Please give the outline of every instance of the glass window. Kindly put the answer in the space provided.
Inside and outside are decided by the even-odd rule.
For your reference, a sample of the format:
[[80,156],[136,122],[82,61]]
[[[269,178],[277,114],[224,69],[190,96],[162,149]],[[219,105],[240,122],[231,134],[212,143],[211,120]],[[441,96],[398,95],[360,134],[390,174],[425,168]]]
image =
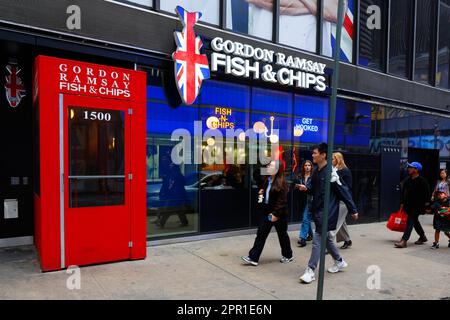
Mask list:
[[139,4],[137,5],[148,7],[152,7],[153,5],[153,0],[121,0],[121,2],[128,3]]
[[360,7],[360,22],[359,45],[359,55],[358,64],[376,70],[384,70],[385,66],[385,60],[387,32],[385,27],[387,19],[386,14],[388,0],[361,0]]
[[411,37],[412,31],[413,2],[409,0],[398,0],[394,1],[391,1],[390,34],[389,55],[389,73],[403,77],[408,77],[411,64],[411,51],[412,41]]
[[[334,53],[334,48],[336,41],[337,8],[338,0],[324,0],[324,6],[323,15],[324,19],[323,26],[322,54],[329,57],[332,57]],[[353,0],[344,1],[345,6],[344,10],[343,25],[341,39],[341,43],[340,60],[346,62],[353,62],[353,46],[354,26],[353,22],[354,2]]]
[[449,72],[450,40],[449,36],[450,22],[450,0],[440,0],[440,6],[439,10],[440,14],[439,27],[439,35],[438,58],[438,68],[436,77],[437,85],[444,88],[449,88]]
[[328,126],[328,114],[329,100],[322,98],[298,95],[295,95],[294,114],[294,126],[293,130],[295,143],[305,144],[306,143],[318,144],[327,140]]
[[415,56],[415,71],[414,80],[429,84],[430,78],[430,70],[432,58],[432,41],[434,32],[433,28],[435,17],[436,5],[435,7],[436,2],[427,0],[418,0],[417,5],[416,39]]
[[103,206],[124,204],[124,186],[125,182],[124,169],[125,146],[124,127],[124,112],[115,110],[69,107],[69,125],[68,129],[69,135],[68,147],[69,151],[69,207]]
[[160,3],[160,9],[167,12],[174,13],[176,6],[180,6],[190,12],[201,12],[202,16],[199,21],[202,22],[207,22],[212,24],[219,25],[220,21],[220,0],[194,0],[196,1],[188,0],[162,0]]
[[[199,117],[199,112],[196,104],[189,106],[183,104],[176,107],[170,105],[166,95],[179,94],[174,88],[163,88],[163,71],[155,69],[149,69],[147,75],[147,154],[146,158],[147,170],[147,232],[149,237],[156,237],[198,232],[198,180],[203,178],[194,162],[194,140],[194,123]],[[176,129],[181,129],[188,133],[192,139],[187,145],[192,150],[183,150],[179,155],[189,157],[192,160],[177,164],[172,161],[172,153],[174,146],[183,140],[171,141],[171,135]]]
[[371,129],[371,105],[366,103],[357,102],[350,100],[338,99],[336,114],[335,137],[335,145],[347,150],[363,152],[369,150]]
[[245,0],[227,0],[227,28],[234,31],[243,33],[268,40],[272,40],[273,12],[273,1],[261,1],[260,4],[256,4],[250,3]]
[[[279,31],[279,42],[291,46],[308,51],[315,52],[317,39],[316,40],[317,28],[317,1],[308,1],[308,7],[303,1],[281,1],[280,4]],[[324,32],[324,42],[328,41],[328,45],[331,47],[331,38],[329,23],[324,22],[324,28],[328,27],[328,33]]]

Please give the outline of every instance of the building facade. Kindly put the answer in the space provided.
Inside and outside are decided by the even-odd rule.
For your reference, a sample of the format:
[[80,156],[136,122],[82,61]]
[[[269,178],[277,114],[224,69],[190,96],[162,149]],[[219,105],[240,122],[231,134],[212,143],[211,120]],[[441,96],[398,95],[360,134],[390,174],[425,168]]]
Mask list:
[[[317,0],[313,6],[299,1],[296,7],[286,8],[277,0],[266,8],[241,0],[148,0],[126,1],[93,0],[59,1],[0,1],[0,89],[0,123],[2,150],[0,173],[0,241],[4,245],[32,243],[35,235],[35,209],[33,197],[45,177],[35,178],[39,171],[37,129],[40,122],[33,109],[33,65],[36,58],[42,55],[146,72],[146,159],[146,230],[147,240],[153,240],[252,228],[258,225],[257,194],[258,164],[249,164],[247,160],[253,146],[243,137],[244,147],[219,145],[215,139],[202,141],[202,149],[224,159],[231,154],[238,164],[223,163],[173,163],[171,154],[178,141],[171,138],[176,129],[194,134],[196,123],[202,125],[202,133],[211,127],[211,119],[220,119],[218,130],[223,132],[227,128],[248,130],[260,124],[267,131],[276,128],[289,182],[296,176],[303,161],[310,158],[310,146],[327,140],[329,105],[337,15],[337,0]],[[341,61],[336,124],[335,149],[342,152],[353,174],[353,195],[361,216],[360,222],[382,221],[398,208],[400,182],[405,173],[404,163],[418,160],[424,164],[423,173],[434,188],[440,169],[450,167],[450,106],[449,55],[450,0],[347,0],[340,55]],[[177,5],[203,14],[193,29],[203,42],[202,52],[209,59],[210,77],[202,82],[201,90],[192,104],[184,104],[177,89],[172,55],[177,48],[173,33],[184,28],[174,11]],[[238,45],[274,54],[274,61],[266,61],[276,72],[281,58],[286,67],[299,68],[295,61],[323,67],[324,87],[320,90],[311,85],[300,85],[301,80],[266,80],[251,73],[246,76],[238,64],[246,60],[252,63],[265,58],[236,51]],[[290,223],[298,223],[301,219],[302,196],[291,188],[289,195]],[[79,142],[79,152],[92,155],[91,136]],[[218,57],[241,58],[218,65],[217,71],[211,66],[214,53]],[[216,38],[228,43],[220,54],[213,44]],[[89,159],[81,159],[78,166],[89,165]],[[309,74],[318,75],[321,70],[312,68]],[[102,192],[86,188],[83,192]]]

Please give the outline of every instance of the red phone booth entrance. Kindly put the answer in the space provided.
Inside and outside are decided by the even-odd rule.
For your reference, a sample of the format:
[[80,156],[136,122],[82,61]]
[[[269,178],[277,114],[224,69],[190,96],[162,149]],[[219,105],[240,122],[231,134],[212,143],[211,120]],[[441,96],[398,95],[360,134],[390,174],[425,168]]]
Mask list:
[[63,269],[73,265],[79,266],[114,261],[146,258],[146,205],[145,201],[146,173],[145,163],[146,75],[142,72],[48,57],[40,56],[35,61],[34,93],[35,123],[37,164],[35,172],[35,243],[38,250],[43,271]]

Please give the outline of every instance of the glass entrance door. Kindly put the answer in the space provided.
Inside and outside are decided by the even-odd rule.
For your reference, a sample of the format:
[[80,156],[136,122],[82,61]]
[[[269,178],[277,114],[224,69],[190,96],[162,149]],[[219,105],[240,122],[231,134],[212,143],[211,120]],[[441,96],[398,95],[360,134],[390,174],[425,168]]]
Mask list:
[[130,152],[129,140],[130,120],[127,103],[104,99],[99,99],[65,96],[64,122],[65,126],[65,171],[64,178],[65,182],[64,195],[65,199],[64,218],[64,238],[66,254],[66,265],[82,265],[126,259],[130,256],[130,200],[129,194],[131,178],[129,158]]

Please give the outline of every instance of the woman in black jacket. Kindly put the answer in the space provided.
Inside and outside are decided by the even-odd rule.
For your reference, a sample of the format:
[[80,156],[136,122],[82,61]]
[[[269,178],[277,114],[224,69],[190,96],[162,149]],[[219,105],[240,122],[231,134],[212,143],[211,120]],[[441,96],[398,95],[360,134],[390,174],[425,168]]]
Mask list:
[[288,226],[287,196],[288,190],[288,186],[286,182],[282,166],[279,165],[279,162],[273,161],[266,167],[268,176],[264,183],[263,187],[259,192],[258,202],[262,204],[264,214],[261,221],[253,247],[249,252],[249,255],[240,258],[248,264],[257,266],[267,238],[273,225],[277,232],[282,254],[280,262],[285,263],[291,262],[293,259],[289,236],[287,232]]

